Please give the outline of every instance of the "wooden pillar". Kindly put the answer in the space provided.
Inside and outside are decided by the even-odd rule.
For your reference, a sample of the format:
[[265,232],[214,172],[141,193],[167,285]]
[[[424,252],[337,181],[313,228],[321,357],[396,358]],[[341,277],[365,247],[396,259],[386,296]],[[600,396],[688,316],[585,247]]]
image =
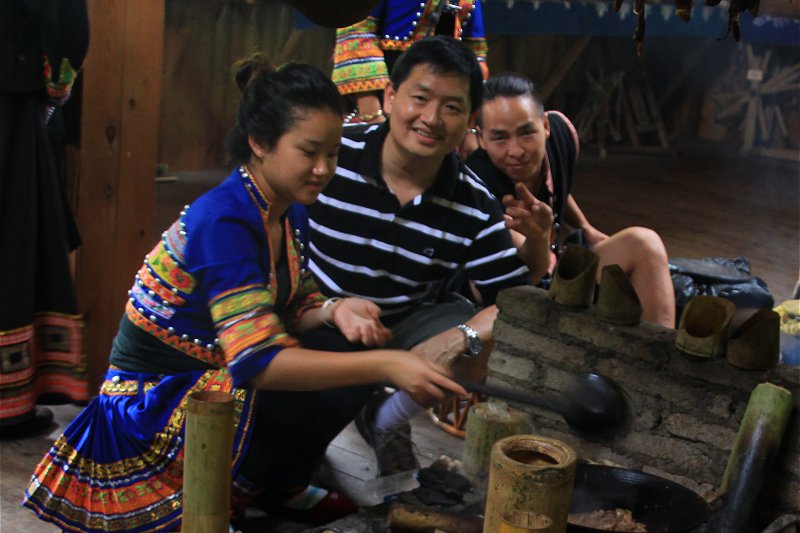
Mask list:
[[74,174],[77,178],[77,204],[75,208],[83,242],[78,252],[76,278],[79,306],[86,319],[85,340],[90,386],[98,384],[107,366],[110,348],[134,274],[147,250],[154,245],[154,182],[158,136],[164,20],[164,0],[89,0],[90,46],[82,76],[82,104],[80,149]]

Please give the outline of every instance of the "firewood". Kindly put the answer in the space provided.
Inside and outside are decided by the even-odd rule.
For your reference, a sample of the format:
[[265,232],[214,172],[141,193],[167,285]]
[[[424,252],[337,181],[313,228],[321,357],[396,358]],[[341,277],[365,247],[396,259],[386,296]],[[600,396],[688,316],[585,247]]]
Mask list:
[[389,527],[414,531],[427,531],[440,530],[450,533],[481,533],[483,529],[483,521],[481,517],[474,515],[452,513],[426,507],[417,507],[399,502],[393,502],[390,507],[388,521]]

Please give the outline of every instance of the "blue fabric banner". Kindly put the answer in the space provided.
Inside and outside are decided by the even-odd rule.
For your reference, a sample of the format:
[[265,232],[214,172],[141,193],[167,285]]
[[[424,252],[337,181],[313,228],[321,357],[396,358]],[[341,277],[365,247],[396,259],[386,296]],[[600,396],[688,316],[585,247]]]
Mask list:
[[[626,0],[618,13],[613,10],[613,2],[538,0],[483,0],[483,11],[487,35],[561,34],[607,36],[632,36],[636,25],[636,16],[632,11],[632,0]],[[690,21],[686,22],[676,16],[673,2],[658,4],[652,3],[646,5],[646,36],[662,35],[671,36],[702,36],[723,38],[727,31],[728,9],[722,5],[711,7],[703,6],[699,0],[692,10]],[[748,11],[740,15],[741,42],[776,44],[800,47],[800,19],[761,15],[754,18]],[[295,24],[298,29],[317,27],[295,9]],[[733,35],[726,37],[733,40]]]

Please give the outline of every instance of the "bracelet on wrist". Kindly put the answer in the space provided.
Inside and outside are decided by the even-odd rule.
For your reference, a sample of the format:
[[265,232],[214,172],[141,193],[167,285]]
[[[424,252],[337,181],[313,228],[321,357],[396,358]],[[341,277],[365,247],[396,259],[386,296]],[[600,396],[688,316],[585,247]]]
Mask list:
[[[328,299],[322,304],[321,308],[323,315],[327,308],[332,306],[334,307],[343,299],[340,297],[333,297]],[[322,321],[327,327],[335,328],[336,326],[324,318],[323,317]],[[333,319],[333,315],[334,309],[331,309],[331,319]]]
[[360,120],[364,122],[368,122],[384,115],[382,108],[378,110],[372,113],[364,114],[358,114],[357,117]]

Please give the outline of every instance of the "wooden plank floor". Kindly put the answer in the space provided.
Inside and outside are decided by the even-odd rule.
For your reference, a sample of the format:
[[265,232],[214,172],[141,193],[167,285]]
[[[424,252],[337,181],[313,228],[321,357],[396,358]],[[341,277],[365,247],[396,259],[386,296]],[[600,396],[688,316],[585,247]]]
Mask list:
[[[754,273],[766,280],[777,301],[789,298],[797,279],[800,268],[800,165],[796,162],[762,158],[723,157],[700,151],[676,158],[614,154],[602,160],[587,154],[582,154],[574,193],[592,223],[607,233],[635,224],[651,227],[660,233],[672,257],[743,256],[750,258]],[[35,465],[64,427],[80,410],[73,406],[55,406],[56,422],[42,435],[21,439],[0,441],[0,531],[52,532],[57,530],[34,518],[33,514],[19,506],[23,490]],[[333,442],[321,471],[321,478],[335,483],[360,504],[372,502],[369,482],[375,475],[376,465],[370,450],[351,425]],[[157,188],[156,227],[164,228],[174,219],[181,206],[226,177],[225,169],[178,174],[177,180],[160,182]],[[424,416],[414,421],[415,442],[421,463],[425,466],[441,455],[460,458],[463,442],[437,428]],[[303,525],[276,522],[257,516],[248,522],[248,531],[303,531]]]
[[652,156],[613,155],[605,159],[582,156],[579,160],[574,195],[590,221],[600,230],[610,233],[631,225],[650,227],[660,234],[671,257],[745,256],[750,260],[753,273],[766,281],[777,302],[790,298],[800,272],[800,162],[756,157],[721,156],[709,147],[699,146],[688,154],[675,158]]

